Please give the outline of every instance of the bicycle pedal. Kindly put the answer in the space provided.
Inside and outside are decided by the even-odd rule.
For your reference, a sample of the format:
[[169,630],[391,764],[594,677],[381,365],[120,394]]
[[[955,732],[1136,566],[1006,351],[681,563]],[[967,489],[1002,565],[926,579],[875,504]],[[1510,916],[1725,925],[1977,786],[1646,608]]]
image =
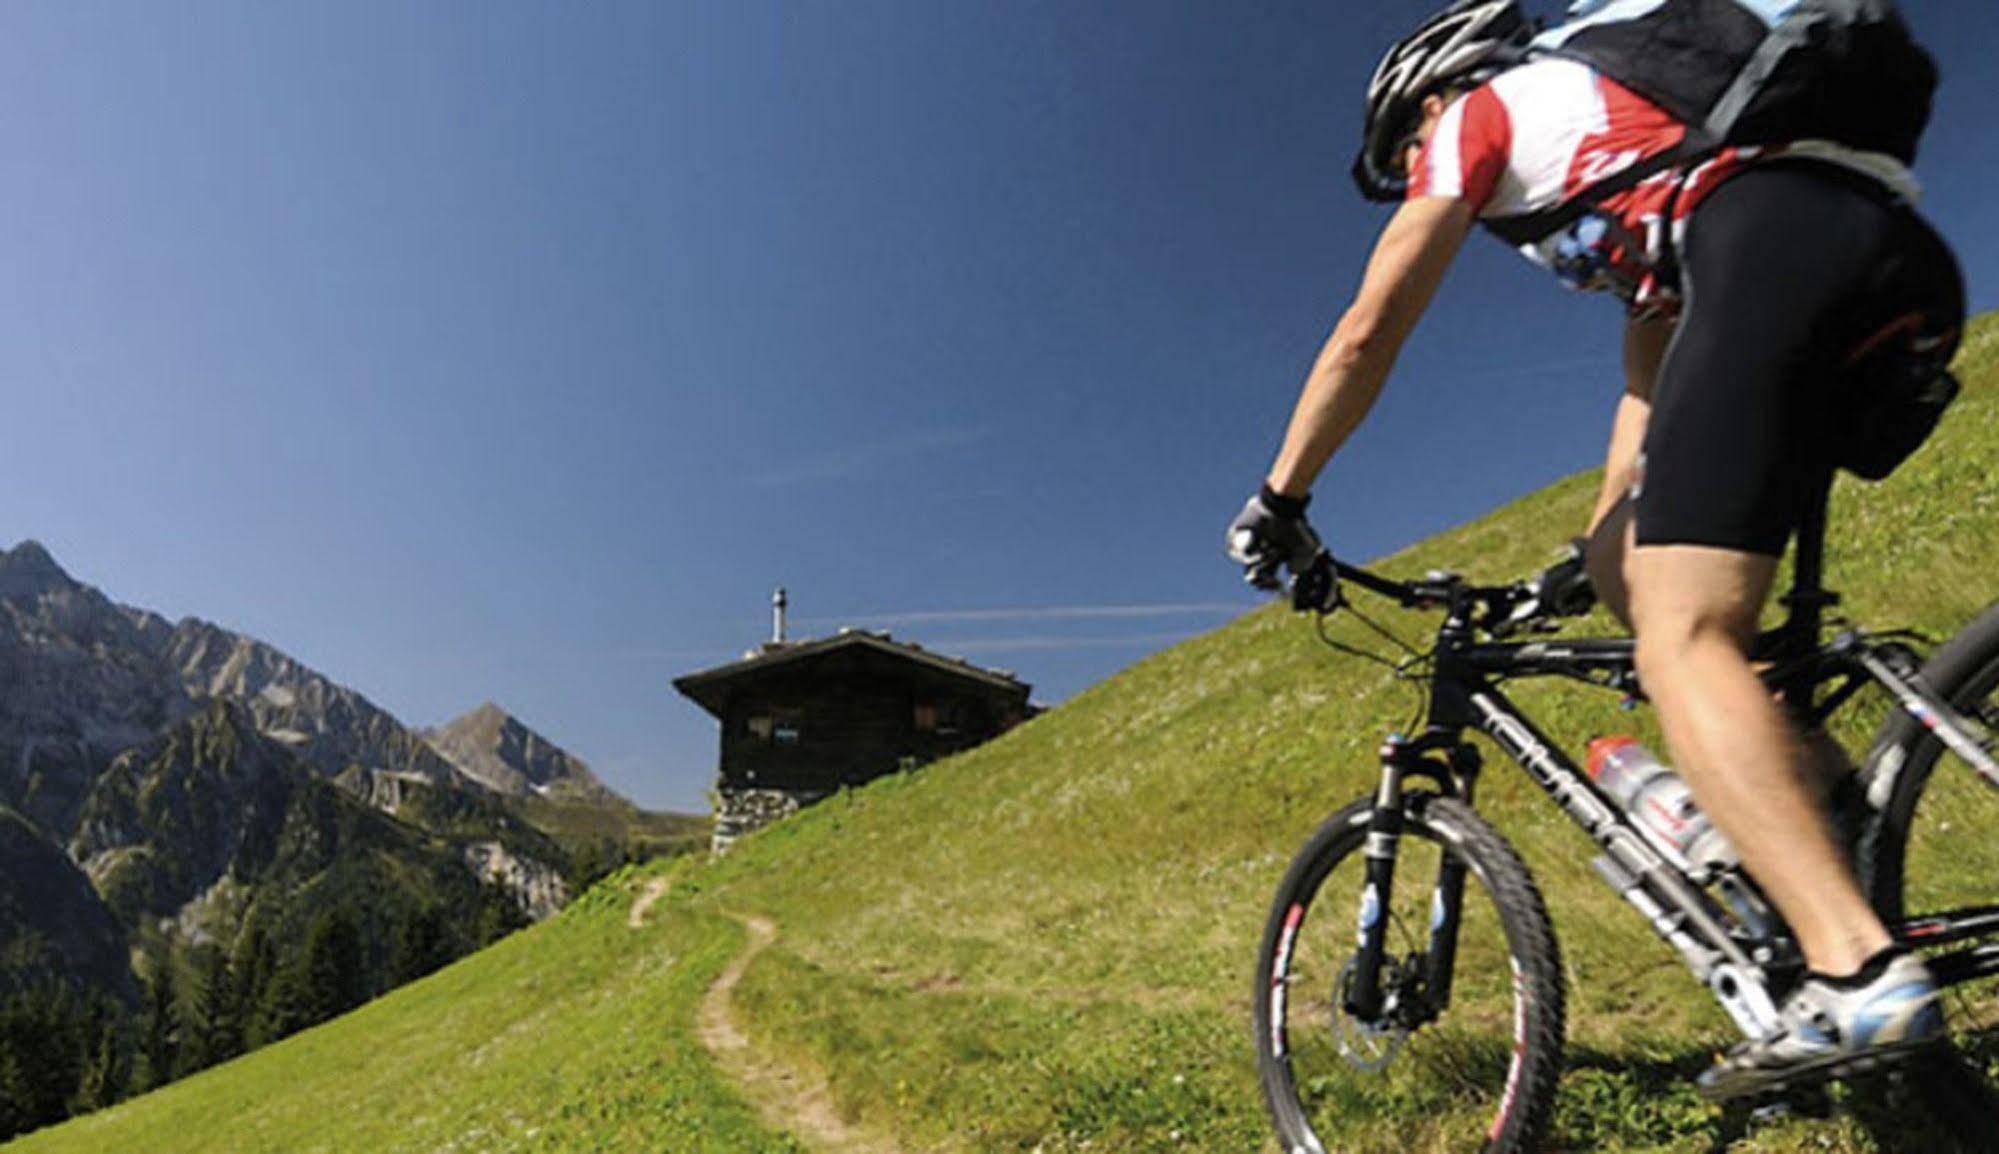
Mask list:
[[1776,1095],[1760,1095],[1751,1101],[1748,1114],[1753,1125],[1771,1124],[1793,1118],[1822,1120],[1831,1117],[1834,1111],[1834,1103],[1827,1083],[1801,1087]]
[[1746,1111],[1750,1120],[1757,1124],[1771,1123],[1790,1118],[1825,1118],[1833,1111],[1829,1085],[1834,1076],[1821,1072],[1805,1073],[1779,1084],[1764,1086],[1736,1097],[1719,1099],[1717,1104]]
[[1744,1106],[1754,1112],[1771,1105],[1790,1105],[1809,1097],[1827,1097],[1831,1084],[1869,1081],[1902,1071],[1920,1056],[1937,1052],[1933,1039],[1850,1054],[1794,1070],[1776,1079],[1732,1092],[1726,1087],[1699,1086],[1696,1093],[1716,1104]]

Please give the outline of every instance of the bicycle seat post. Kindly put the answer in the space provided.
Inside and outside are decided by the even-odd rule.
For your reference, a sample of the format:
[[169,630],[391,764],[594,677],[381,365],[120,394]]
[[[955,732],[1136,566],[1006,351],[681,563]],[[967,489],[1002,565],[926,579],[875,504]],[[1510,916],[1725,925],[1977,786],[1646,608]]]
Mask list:
[[[1830,492],[1833,476],[1830,469],[1822,469],[1811,485],[1797,529],[1793,585],[1783,601],[1792,609],[1793,618],[1808,617],[1810,637],[1815,641],[1823,608],[1838,603],[1838,595],[1824,589],[1824,548]],[[1802,630],[1802,623],[1793,623]]]
[[[1839,603],[1839,595],[1824,588],[1824,551],[1829,501],[1834,472],[1830,466],[1820,466],[1809,487],[1797,529],[1791,589],[1781,599],[1788,611],[1785,621],[1774,630],[1780,654],[1796,656],[1817,646],[1826,608]],[[1809,706],[1815,685],[1808,671],[1801,670],[1798,678],[1780,687],[1782,696],[1794,706]]]

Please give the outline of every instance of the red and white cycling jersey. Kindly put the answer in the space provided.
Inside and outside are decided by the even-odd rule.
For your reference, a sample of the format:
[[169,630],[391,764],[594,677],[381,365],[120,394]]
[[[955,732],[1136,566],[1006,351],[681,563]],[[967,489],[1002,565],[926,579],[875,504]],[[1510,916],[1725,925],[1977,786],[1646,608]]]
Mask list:
[[[1669,113],[1583,63],[1546,57],[1507,71],[1451,104],[1410,174],[1408,198],[1447,197],[1464,200],[1483,222],[1533,214],[1560,206],[1631,167],[1681,145],[1686,130]],[[1827,160],[1873,176],[1908,201],[1916,197],[1915,181],[1895,159],[1813,140],[1774,148],[1727,148],[1691,168],[1669,168],[1600,201],[1595,211],[1543,241],[1522,247],[1522,252],[1578,289],[1615,292],[1635,312],[1671,312],[1677,305],[1675,286],[1662,283],[1653,271],[1700,201],[1726,178],[1752,162],[1780,155]]]

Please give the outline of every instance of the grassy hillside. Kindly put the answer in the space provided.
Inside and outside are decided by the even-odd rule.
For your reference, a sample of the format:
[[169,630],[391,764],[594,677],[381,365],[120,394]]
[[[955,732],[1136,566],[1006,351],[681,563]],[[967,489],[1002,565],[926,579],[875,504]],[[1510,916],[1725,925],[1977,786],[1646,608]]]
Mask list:
[[641,927],[628,924],[633,878],[627,872],[609,879],[555,918],[323,1026],[123,1105],[19,1140],[9,1150],[266,1152],[296,1154],[312,1151],[464,1151],[795,1150],[791,1141],[764,1130],[704,1060],[692,1034],[696,1001],[741,944],[742,932],[729,920],[661,904]]
[[553,837],[574,853],[584,847],[601,846],[612,852],[626,852],[638,857],[666,856],[706,849],[712,826],[708,816],[644,810],[626,801],[612,804],[582,804],[550,799],[531,794],[512,801],[513,807],[532,825]]
[[[931,770],[852,794],[752,840],[705,877],[705,907],[755,909],[786,927],[782,956],[752,971],[747,989],[766,1040],[828,1066],[855,1114],[887,1116],[928,1144],[979,1149],[1164,1149],[1179,1139],[1197,1149],[1254,1150],[1265,1133],[1246,1038],[1250,964],[1269,898],[1290,854],[1323,815],[1371,785],[1379,736],[1404,723],[1416,698],[1377,669],[1321,647],[1309,624],[1275,606],[1144,662],[1002,740]],[[1588,843],[1509,766],[1495,766],[1480,806],[1524,852],[1553,909],[1570,973],[1572,1062],[1557,1122],[1563,1147],[1702,1148],[1718,1136],[1717,1121],[1680,1082],[1730,1037],[1726,1022],[1668,952],[1592,874]],[[1855,618],[1946,632],[1998,595],[1989,561],[1998,552],[1999,324],[1990,316],[1975,328],[1963,360],[1968,396],[1945,430],[1889,484],[1844,486],[1836,498],[1830,580]],[[1391,572],[1451,566],[1490,579],[1529,573],[1584,516],[1596,479],[1577,476],[1382,563]],[[1650,726],[1649,716],[1619,713],[1614,698],[1577,687],[1522,684],[1514,697],[1565,738]],[[1346,1137],[1348,1148],[1404,1149],[1422,1120],[1398,1117]],[[1812,1131],[1855,1150],[1867,1143],[1850,1123]],[[1385,611],[1381,617],[1419,638],[1428,619]],[[1791,1149],[1792,1137],[1770,1134],[1749,1148]],[[1335,632],[1353,644],[1371,644],[1350,623]]]
[[[1246,1025],[1251,962],[1270,895],[1293,850],[1323,816],[1371,784],[1379,736],[1407,720],[1414,691],[1320,644],[1309,623],[1273,606],[1145,661],[982,749],[839,797],[744,842],[720,863],[682,866],[647,930],[625,926],[630,874],[600,888],[557,919],[318,1030],[165,1091],[19,1143],[18,1150],[784,1150],[701,1057],[690,1030],[697,995],[742,944],[732,913],[768,916],[781,934],[737,987],[735,1003],[756,1045],[826,1072],[842,1114],[903,1136],[906,1150],[1246,1151],[1268,1148]],[[1509,767],[1495,764],[1480,806],[1523,851],[1549,898],[1569,969],[1571,1049],[1555,1126],[1562,1150],[1877,1150],[1868,1115],[1742,1132],[1696,1101],[1686,1083],[1731,1031],[1669,953],[1588,870],[1588,844]],[[1999,534],[1999,322],[1975,325],[1963,360],[1968,393],[1946,430],[1889,484],[1844,487],[1836,499],[1830,580],[1855,618],[1947,632],[1999,593],[1989,573]],[[1446,566],[1494,579],[1532,572],[1583,518],[1595,480],[1574,477],[1384,562],[1391,573]],[[1566,740],[1651,723],[1580,687],[1522,685],[1515,698]],[[1340,1144],[1350,1150],[1454,1149],[1435,1116],[1361,1117]],[[1381,620],[1421,638],[1429,620],[1383,610]],[[1350,622],[1336,635],[1369,644]]]

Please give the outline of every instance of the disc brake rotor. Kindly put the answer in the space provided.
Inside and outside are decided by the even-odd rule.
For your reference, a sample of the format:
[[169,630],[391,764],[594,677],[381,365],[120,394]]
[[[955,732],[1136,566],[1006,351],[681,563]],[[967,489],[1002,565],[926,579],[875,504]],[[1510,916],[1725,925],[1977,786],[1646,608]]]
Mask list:
[[[1387,1068],[1398,1054],[1410,1031],[1403,1027],[1390,1025],[1375,1026],[1359,1021],[1344,1011],[1342,997],[1336,995],[1330,1007],[1331,1029],[1339,1054],[1354,1068],[1370,1073],[1377,1073]],[[1354,962],[1350,959],[1342,969],[1335,989],[1343,992],[1351,980]]]

